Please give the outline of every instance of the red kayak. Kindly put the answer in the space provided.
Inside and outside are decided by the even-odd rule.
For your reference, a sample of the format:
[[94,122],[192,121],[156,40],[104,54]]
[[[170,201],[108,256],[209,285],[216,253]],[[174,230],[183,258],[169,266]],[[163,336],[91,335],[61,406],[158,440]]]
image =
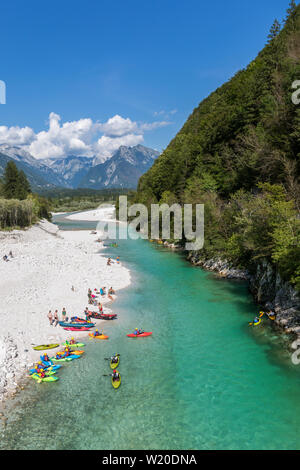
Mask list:
[[76,328],[72,327],[65,327],[64,330],[69,331],[90,331],[90,328],[92,327],[80,327]]
[[137,334],[127,334],[127,336],[133,338],[142,337],[151,336],[152,334],[152,332],[144,332],[140,334],[135,335]]

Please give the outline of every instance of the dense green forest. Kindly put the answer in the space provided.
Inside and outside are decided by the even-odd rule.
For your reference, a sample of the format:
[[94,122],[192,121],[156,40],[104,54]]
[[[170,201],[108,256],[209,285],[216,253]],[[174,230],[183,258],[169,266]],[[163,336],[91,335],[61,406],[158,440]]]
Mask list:
[[93,209],[97,207],[101,204],[110,202],[114,204],[120,194],[126,194],[130,191],[126,189],[107,189],[103,190],[81,189],[68,189],[58,188],[54,190],[43,191],[42,194],[48,199],[52,212],[68,212]]
[[0,181],[0,229],[22,228],[27,227],[34,223],[41,218],[51,219],[49,202],[45,198],[33,193],[32,192],[28,181],[23,171],[19,171],[14,162],[8,162],[2,181]]
[[300,79],[300,6],[291,0],[285,20],[281,24],[276,19],[272,25],[265,47],[250,64],[199,104],[179,132],[149,171],[140,178],[137,192],[131,202],[141,202],[148,206],[152,203],[205,203],[205,245],[201,252],[204,258],[219,257],[232,261],[236,266],[254,269],[262,258],[273,263],[284,279],[288,280],[300,289],[300,158],[300,106],[292,102],[293,83]]

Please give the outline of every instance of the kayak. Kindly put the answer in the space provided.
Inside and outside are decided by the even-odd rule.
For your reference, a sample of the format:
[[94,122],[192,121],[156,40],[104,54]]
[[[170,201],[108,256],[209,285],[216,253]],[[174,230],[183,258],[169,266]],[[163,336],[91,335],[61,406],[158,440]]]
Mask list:
[[95,323],[91,323],[85,322],[84,323],[80,322],[68,322],[70,323],[63,322],[59,322],[60,326],[65,327],[81,328],[84,327],[90,327],[90,328],[95,326]]
[[67,331],[89,331],[92,326],[88,327],[64,327],[63,329]]
[[71,351],[72,353],[72,355],[82,355],[84,352],[84,350],[74,350],[76,351]]
[[112,320],[117,318],[117,314],[100,314],[99,317],[99,319],[108,320]]
[[256,322],[251,322],[250,321],[249,326],[256,326],[260,324],[262,320],[261,318]]
[[83,343],[78,343],[80,342],[72,344],[67,342],[66,342],[62,345],[64,346],[68,346],[74,348],[80,347],[84,347],[86,345]]
[[87,324],[86,323],[90,324],[91,322],[85,319],[78,317],[71,317],[71,323],[83,323]]
[[105,335],[94,336],[94,335],[93,333],[89,333],[89,335],[91,338],[105,340],[103,339],[108,339],[109,337]]
[[[62,366],[58,365],[54,365],[49,368],[46,368],[45,370],[46,376],[55,374],[57,369],[58,369]],[[36,369],[32,368],[34,369],[30,369],[29,372],[31,374],[36,373]],[[54,373],[51,373],[52,372]]]
[[274,321],[276,317],[274,316],[276,315],[271,316],[273,315],[268,315],[268,317],[269,319]]
[[117,314],[105,314],[101,313],[93,312],[91,316],[93,318],[97,319],[112,320],[116,318],[117,318]]
[[53,375],[42,378],[36,373],[35,373],[30,376],[35,380],[36,380],[40,382],[53,382],[58,380],[60,378],[53,376]]
[[119,387],[121,384],[121,376],[119,373],[120,377],[119,380],[115,381],[113,380],[113,376],[111,379],[113,388],[115,389],[119,388]]
[[117,368],[119,366],[120,358],[119,356],[118,359],[117,363],[112,363],[114,362],[110,361],[110,366],[112,370],[113,368],[113,370]]
[[58,344],[49,344],[45,345],[41,345],[33,347],[33,349],[39,351],[39,350],[43,350],[56,348],[60,345]]
[[51,358],[51,360],[55,361],[56,362],[62,362],[69,361],[75,359],[77,359],[81,357],[80,355],[70,354],[72,355],[65,357],[60,358],[62,359]]
[[152,332],[144,332],[140,334],[135,335],[137,334],[127,334],[127,336],[132,338],[143,337],[151,336],[152,334]]

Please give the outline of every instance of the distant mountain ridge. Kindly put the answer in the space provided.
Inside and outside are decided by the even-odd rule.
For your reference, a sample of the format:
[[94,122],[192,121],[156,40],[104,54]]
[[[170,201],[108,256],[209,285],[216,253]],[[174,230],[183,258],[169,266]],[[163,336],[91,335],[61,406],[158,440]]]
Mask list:
[[19,169],[24,171],[28,179],[33,190],[36,191],[58,187],[74,189],[79,188],[101,189],[106,188],[136,188],[138,180],[142,174],[148,170],[158,156],[159,152],[141,145],[134,147],[127,147],[123,146],[118,149],[113,156],[101,164],[95,165],[96,158],[83,156],[69,156],[65,158],[60,158],[40,160],[36,159],[28,152],[20,147],[5,145],[0,145],[0,178],[3,174],[8,161],[14,160]]
[[157,157],[159,156],[160,152],[154,150],[140,145],[132,147],[121,146],[113,156],[104,162],[89,169],[85,177],[80,181],[79,186],[84,188],[99,189],[114,187],[115,188],[128,188],[135,189],[139,179],[152,165]]

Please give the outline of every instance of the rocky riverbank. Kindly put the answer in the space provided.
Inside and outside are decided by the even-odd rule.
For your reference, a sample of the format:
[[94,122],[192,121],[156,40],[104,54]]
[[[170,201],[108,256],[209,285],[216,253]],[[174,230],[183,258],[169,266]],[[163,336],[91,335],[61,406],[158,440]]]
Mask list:
[[248,271],[235,268],[232,264],[225,260],[219,258],[213,259],[202,259],[200,252],[188,252],[187,259],[192,264],[217,273],[223,277],[230,279],[244,280],[248,281],[250,290],[253,295],[256,302],[261,306],[262,310],[273,310],[276,314],[276,318],[274,324],[287,333],[292,333],[300,337],[300,296],[290,284],[284,281],[274,267],[266,260],[260,262],[257,266],[256,272],[250,274]]

